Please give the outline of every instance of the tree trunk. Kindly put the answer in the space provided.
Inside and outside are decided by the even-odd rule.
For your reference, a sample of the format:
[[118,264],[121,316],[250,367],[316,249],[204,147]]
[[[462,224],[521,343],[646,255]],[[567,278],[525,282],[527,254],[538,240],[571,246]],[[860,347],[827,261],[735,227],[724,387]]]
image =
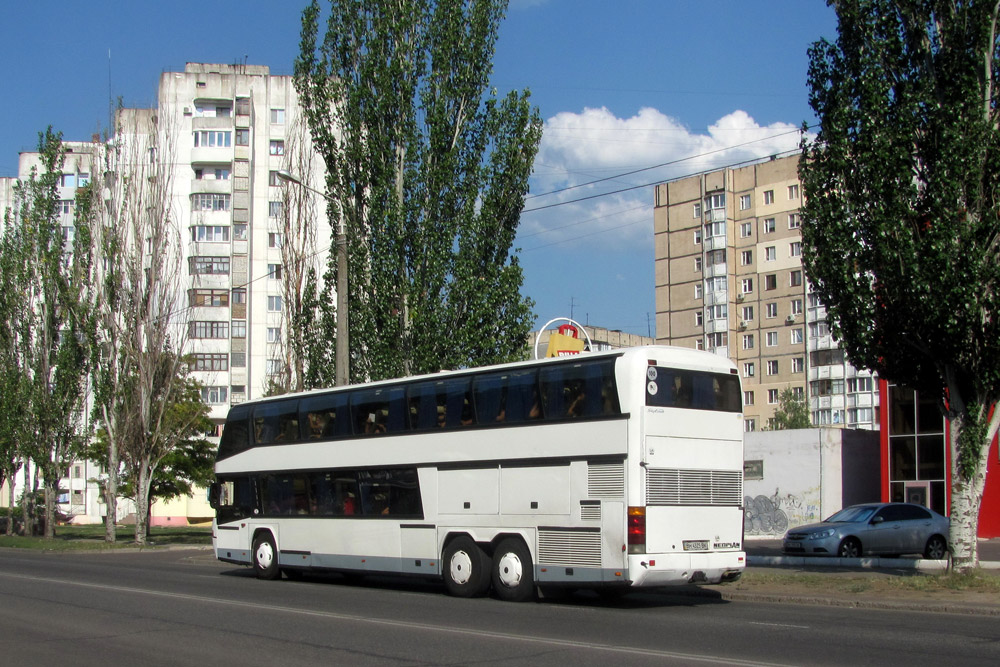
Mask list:
[[949,543],[952,559],[952,568],[959,572],[966,572],[979,566],[978,555],[977,532],[981,502],[985,483],[987,465],[991,441],[993,437],[993,429],[985,429],[987,441],[980,444],[978,462],[975,473],[966,479],[959,465],[959,440],[970,416],[962,413],[951,420],[949,448],[951,468],[950,527]]
[[14,533],[14,513],[13,509],[15,505],[15,488],[14,480],[16,473],[10,475],[8,488],[9,496],[9,502],[8,506],[10,509],[7,516],[7,521],[6,534],[11,537]]
[[136,490],[136,504],[135,511],[136,515],[135,530],[135,544],[142,546],[146,545],[148,516],[149,508],[148,498],[150,481],[148,466],[143,463],[141,466],[140,473]]
[[22,491],[21,508],[22,506],[22,535],[30,537],[33,533],[33,513],[31,509],[33,502],[33,497],[31,493],[31,484],[30,461],[25,458],[23,475],[24,479],[24,487]]
[[56,503],[58,495],[59,483],[59,471],[57,465],[50,466],[49,472],[45,477],[44,484],[45,512],[44,537],[48,539],[54,538],[55,534],[55,527]]

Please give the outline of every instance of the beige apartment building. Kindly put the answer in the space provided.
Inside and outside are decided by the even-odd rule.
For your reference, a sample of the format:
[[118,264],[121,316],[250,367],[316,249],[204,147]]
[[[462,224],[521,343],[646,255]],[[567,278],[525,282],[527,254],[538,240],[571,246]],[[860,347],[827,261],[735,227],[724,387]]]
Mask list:
[[748,432],[766,428],[777,409],[780,392],[789,387],[808,402],[814,425],[875,429],[878,419],[876,383],[870,372],[852,367],[829,332],[825,309],[810,289],[803,269],[800,208],[803,196],[797,173],[798,154],[731,166],[656,185],[654,216],[657,343],[708,350],[731,358],[740,370],[743,382],[745,427]]

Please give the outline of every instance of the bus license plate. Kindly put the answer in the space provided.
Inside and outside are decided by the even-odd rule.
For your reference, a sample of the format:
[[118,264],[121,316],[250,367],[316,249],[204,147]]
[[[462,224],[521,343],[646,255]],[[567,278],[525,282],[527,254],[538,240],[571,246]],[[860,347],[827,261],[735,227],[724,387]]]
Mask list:
[[683,551],[707,551],[709,548],[709,540],[687,540],[683,542]]

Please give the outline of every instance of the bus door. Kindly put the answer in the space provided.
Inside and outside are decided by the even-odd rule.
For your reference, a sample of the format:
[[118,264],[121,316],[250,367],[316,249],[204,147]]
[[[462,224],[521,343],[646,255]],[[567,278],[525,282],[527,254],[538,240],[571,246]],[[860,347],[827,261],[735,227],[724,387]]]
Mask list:
[[[249,560],[251,527],[248,520],[257,514],[257,501],[252,480],[248,477],[235,477],[220,480],[213,484],[211,489],[210,503],[216,510],[216,544],[217,552],[227,558],[242,560]],[[233,550],[229,556],[224,555],[229,550]]]

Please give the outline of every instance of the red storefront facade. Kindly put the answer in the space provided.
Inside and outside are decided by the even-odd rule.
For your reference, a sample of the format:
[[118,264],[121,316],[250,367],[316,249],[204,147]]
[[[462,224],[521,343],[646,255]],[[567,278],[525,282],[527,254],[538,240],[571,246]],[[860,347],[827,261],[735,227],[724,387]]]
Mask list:
[[[950,487],[949,481],[952,470],[947,444],[948,426],[932,401],[921,399],[918,392],[880,380],[881,497],[883,501],[907,501],[924,505],[943,514],[948,514]],[[1000,538],[1000,454],[995,437],[988,458],[986,482],[980,514],[978,534],[980,538]]]

